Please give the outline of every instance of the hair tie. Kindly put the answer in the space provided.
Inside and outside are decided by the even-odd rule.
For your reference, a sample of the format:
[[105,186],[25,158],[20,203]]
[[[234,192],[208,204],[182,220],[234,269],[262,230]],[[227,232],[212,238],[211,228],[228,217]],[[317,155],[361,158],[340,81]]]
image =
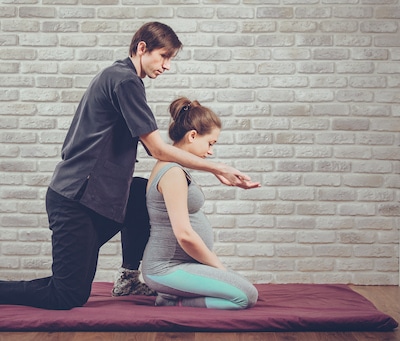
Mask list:
[[183,119],[184,121],[184,118],[190,109],[191,107],[191,102],[181,107],[181,108],[178,114],[172,120],[176,122],[179,121]]
[[191,103],[190,103],[186,105],[181,109],[184,111],[188,111],[190,109],[191,105]]

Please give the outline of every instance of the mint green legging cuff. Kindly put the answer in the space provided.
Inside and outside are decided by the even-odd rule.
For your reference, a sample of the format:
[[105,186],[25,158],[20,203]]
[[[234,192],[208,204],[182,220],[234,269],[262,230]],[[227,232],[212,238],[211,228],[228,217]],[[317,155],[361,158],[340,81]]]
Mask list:
[[[255,304],[257,297],[257,291],[252,284],[245,279],[235,273],[212,268],[219,278],[214,278],[204,275],[196,274],[180,269],[175,270],[171,273],[162,276],[154,275],[145,276],[155,283],[147,283],[160,293],[164,293],[176,295],[182,298],[182,305],[187,306],[193,306],[217,309],[244,309]],[[246,289],[249,293],[246,294],[245,290],[238,288],[240,287]],[[236,283],[240,285],[235,286]]]

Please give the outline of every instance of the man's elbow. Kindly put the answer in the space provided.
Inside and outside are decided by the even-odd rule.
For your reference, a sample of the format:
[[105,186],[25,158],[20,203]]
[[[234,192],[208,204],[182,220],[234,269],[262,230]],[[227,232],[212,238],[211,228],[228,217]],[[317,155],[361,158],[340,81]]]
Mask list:
[[156,159],[162,161],[168,161],[166,157],[166,153],[161,149],[159,148],[155,148],[155,149],[151,151],[151,156]]
[[161,160],[165,160],[165,156],[166,154],[164,145],[153,145],[144,143],[141,139],[141,142],[146,151],[149,156],[151,156],[156,159]]

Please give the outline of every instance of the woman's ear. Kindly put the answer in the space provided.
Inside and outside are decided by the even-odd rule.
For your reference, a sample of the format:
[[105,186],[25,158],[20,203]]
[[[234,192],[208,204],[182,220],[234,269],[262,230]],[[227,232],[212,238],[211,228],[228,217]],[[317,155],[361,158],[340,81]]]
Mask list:
[[197,131],[193,129],[194,130],[190,130],[187,134],[188,140],[189,143],[190,141],[190,143],[194,141],[197,136]]

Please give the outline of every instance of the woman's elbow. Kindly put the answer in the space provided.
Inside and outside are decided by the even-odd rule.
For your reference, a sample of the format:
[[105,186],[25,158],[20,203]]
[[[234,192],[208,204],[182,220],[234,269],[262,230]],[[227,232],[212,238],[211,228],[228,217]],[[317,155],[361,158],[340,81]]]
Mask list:
[[193,248],[195,245],[193,238],[191,238],[190,234],[184,233],[183,233],[178,236],[177,235],[177,240],[180,246],[185,250]]

